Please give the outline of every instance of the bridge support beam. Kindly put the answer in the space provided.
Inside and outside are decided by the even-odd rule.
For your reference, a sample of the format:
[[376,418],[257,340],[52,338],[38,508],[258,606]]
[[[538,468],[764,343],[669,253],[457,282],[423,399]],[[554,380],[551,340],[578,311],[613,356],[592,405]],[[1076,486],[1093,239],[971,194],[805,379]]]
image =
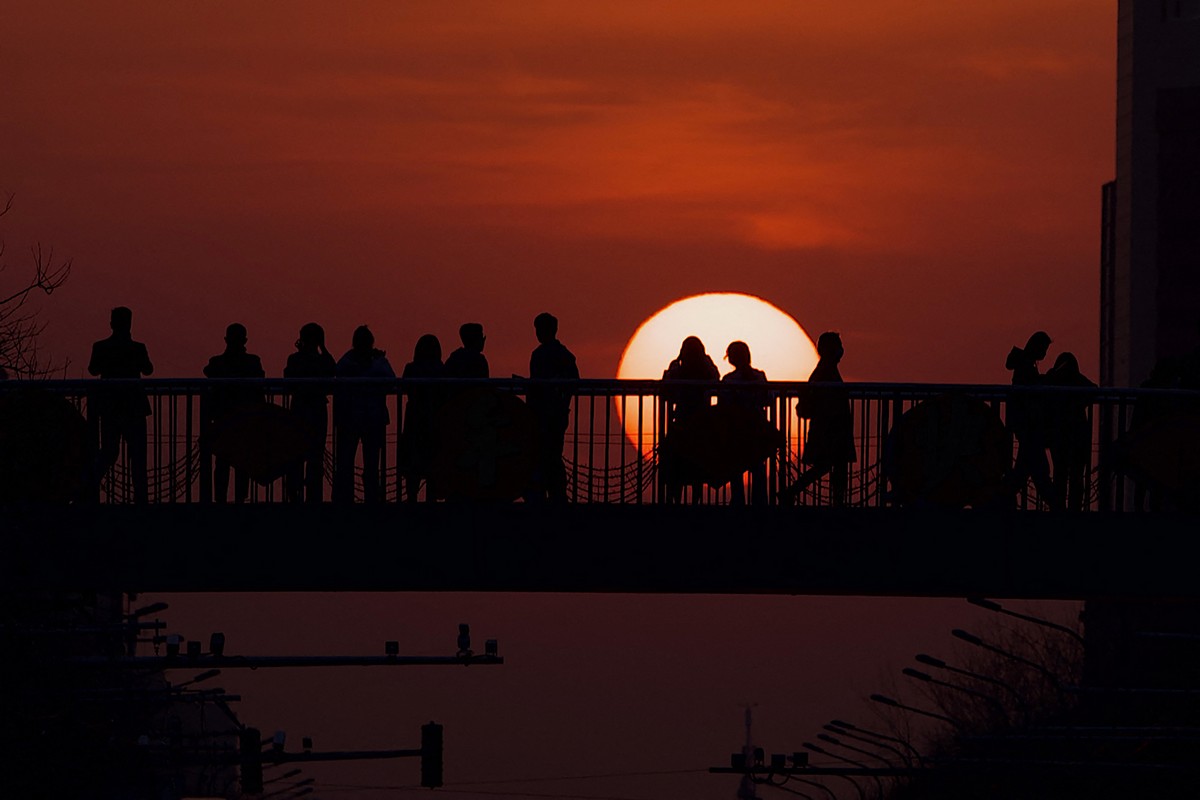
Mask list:
[[664,506],[391,505],[338,507],[266,504],[235,506],[170,505],[7,509],[0,524],[0,583],[5,590],[234,591],[448,591],[784,594],[1033,598],[1200,597],[1194,564],[1196,515],[945,512],[901,509],[751,508]]

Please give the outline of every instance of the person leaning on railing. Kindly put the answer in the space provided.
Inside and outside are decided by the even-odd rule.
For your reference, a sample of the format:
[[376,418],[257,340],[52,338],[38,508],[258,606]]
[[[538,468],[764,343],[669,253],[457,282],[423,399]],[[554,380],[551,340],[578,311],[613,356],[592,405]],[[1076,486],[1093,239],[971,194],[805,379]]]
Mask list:
[[[319,503],[323,500],[324,458],[328,427],[328,399],[324,389],[307,388],[294,391],[291,400],[291,409],[304,426],[305,454],[289,470],[287,492],[289,501],[297,502],[307,498],[308,502]],[[296,352],[289,355],[283,374],[285,378],[301,378],[314,379],[334,377],[336,369],[334,358],[326,349],[324,329],[318,323],[310,322],[301,327],[296,344]]]
[[[125,386],[120,388],[103,387],[93,395],[93,409],[100,426],[100,446],[95,469],[95,485],[98,493],[100,480],[117,459],[122,438],[126,443],[135,502],[140,504],[148,502],[146,431],[146,419],[152,411],[144,390],[136,386]],[[110,317],[111,336],[94,343],[88,367],[89,373],[104,380],[132,380],[154,373],[145,344],[131,339],[132,311],[125,306],[112,309]]]
[[[259,356],[248,353],[246,347],[248,339],[246,327],[240,323],[233,323],[227,326],[224,339],[226,346],[223,352],[210,358],[203,371],[207,378],[263,378],[265,373]],[[220,386],[213,389],[208,399],[207,414],[211,430],[218,431],[223,423],[242,411],[263,403],[262,388],[253,386]],[[215,503],[226,503],[231,470],[234,478],[234,498],[237,503],[245,502],[249,497],[250,475],[241,469],[233,469],[229,457],[221,452],[214,456],[213,486]]]
[[[336,432],[336,445],[333,501],[339,503],[353,502],[355,458],[360,441],[362,446],[364,500],[369,504],[383,501],[383,488],[380,478],[380,463],[386,435],[386,427],[390,420],[385,391],[363,386],[339,388],[335,394],[334,417]],[[396,378],[384,351],[375,348],[375,336],[364,324],[354,331],[351,348],[337,363],[336,374],[338,378]]]

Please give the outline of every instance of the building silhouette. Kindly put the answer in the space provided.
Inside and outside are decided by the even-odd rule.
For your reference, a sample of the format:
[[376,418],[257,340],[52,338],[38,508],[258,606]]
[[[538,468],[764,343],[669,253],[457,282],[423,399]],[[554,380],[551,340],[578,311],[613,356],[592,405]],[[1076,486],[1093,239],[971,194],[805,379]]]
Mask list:
[[1101,260],[1101,384],[1109,386],[1137,386],[1147,378],[1157,360],[1178,356],[1196,346],[1200,316],[1200,56],[1200,0],[1118,0],[1116,180],[1104,187]]

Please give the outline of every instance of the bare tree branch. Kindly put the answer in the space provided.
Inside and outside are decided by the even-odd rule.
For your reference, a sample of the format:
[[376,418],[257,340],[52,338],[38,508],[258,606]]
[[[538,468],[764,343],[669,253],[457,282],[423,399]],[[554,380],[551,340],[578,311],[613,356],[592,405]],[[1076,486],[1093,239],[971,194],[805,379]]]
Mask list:
[[[30,297],[39,294],[48,296],[65,284],[71,273],[72,259],[55,263],[54,249],[44,250],[40,242],[30,247],[32,275],[18,283],[18,288],[0,298],[0,377],[42,377],[65,368],[66,363],[57,364],[44,360],[38,345],[38,338],[47,324],[39,318],[39,309],[25,308]],[[9,194],[3,202],[0,217],[5,216],[12,209],[14,195]],[[7,265],[0,260],[0,273],[7,272]],[[0,257],[4,252],[4,242],[0,239]]]

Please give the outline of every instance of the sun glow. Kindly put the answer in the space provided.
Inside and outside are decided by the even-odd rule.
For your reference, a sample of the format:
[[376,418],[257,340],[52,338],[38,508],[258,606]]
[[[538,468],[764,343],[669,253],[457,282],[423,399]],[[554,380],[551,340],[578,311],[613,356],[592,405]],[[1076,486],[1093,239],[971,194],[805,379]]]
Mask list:
[[[765,371],[768,380],[781,381],[807,380],[819,357],[812,340],[792,316],[761,298],[741,293],[709,293],[685,298],[668,305],[642,323],[626,345],[617,372],[619,379],[659,379],[671,361],[677,357],[682,339],[692,335],[699,337],[723,375],[733,370],[724,357],[727,344],[739,340],[746,342],[750,349],[754,366]],[[636,443],[638,422],[636,409],[618,407],[627,436]],[[647,452],[653,445],[654,413],[643,412],[641,448]]]

